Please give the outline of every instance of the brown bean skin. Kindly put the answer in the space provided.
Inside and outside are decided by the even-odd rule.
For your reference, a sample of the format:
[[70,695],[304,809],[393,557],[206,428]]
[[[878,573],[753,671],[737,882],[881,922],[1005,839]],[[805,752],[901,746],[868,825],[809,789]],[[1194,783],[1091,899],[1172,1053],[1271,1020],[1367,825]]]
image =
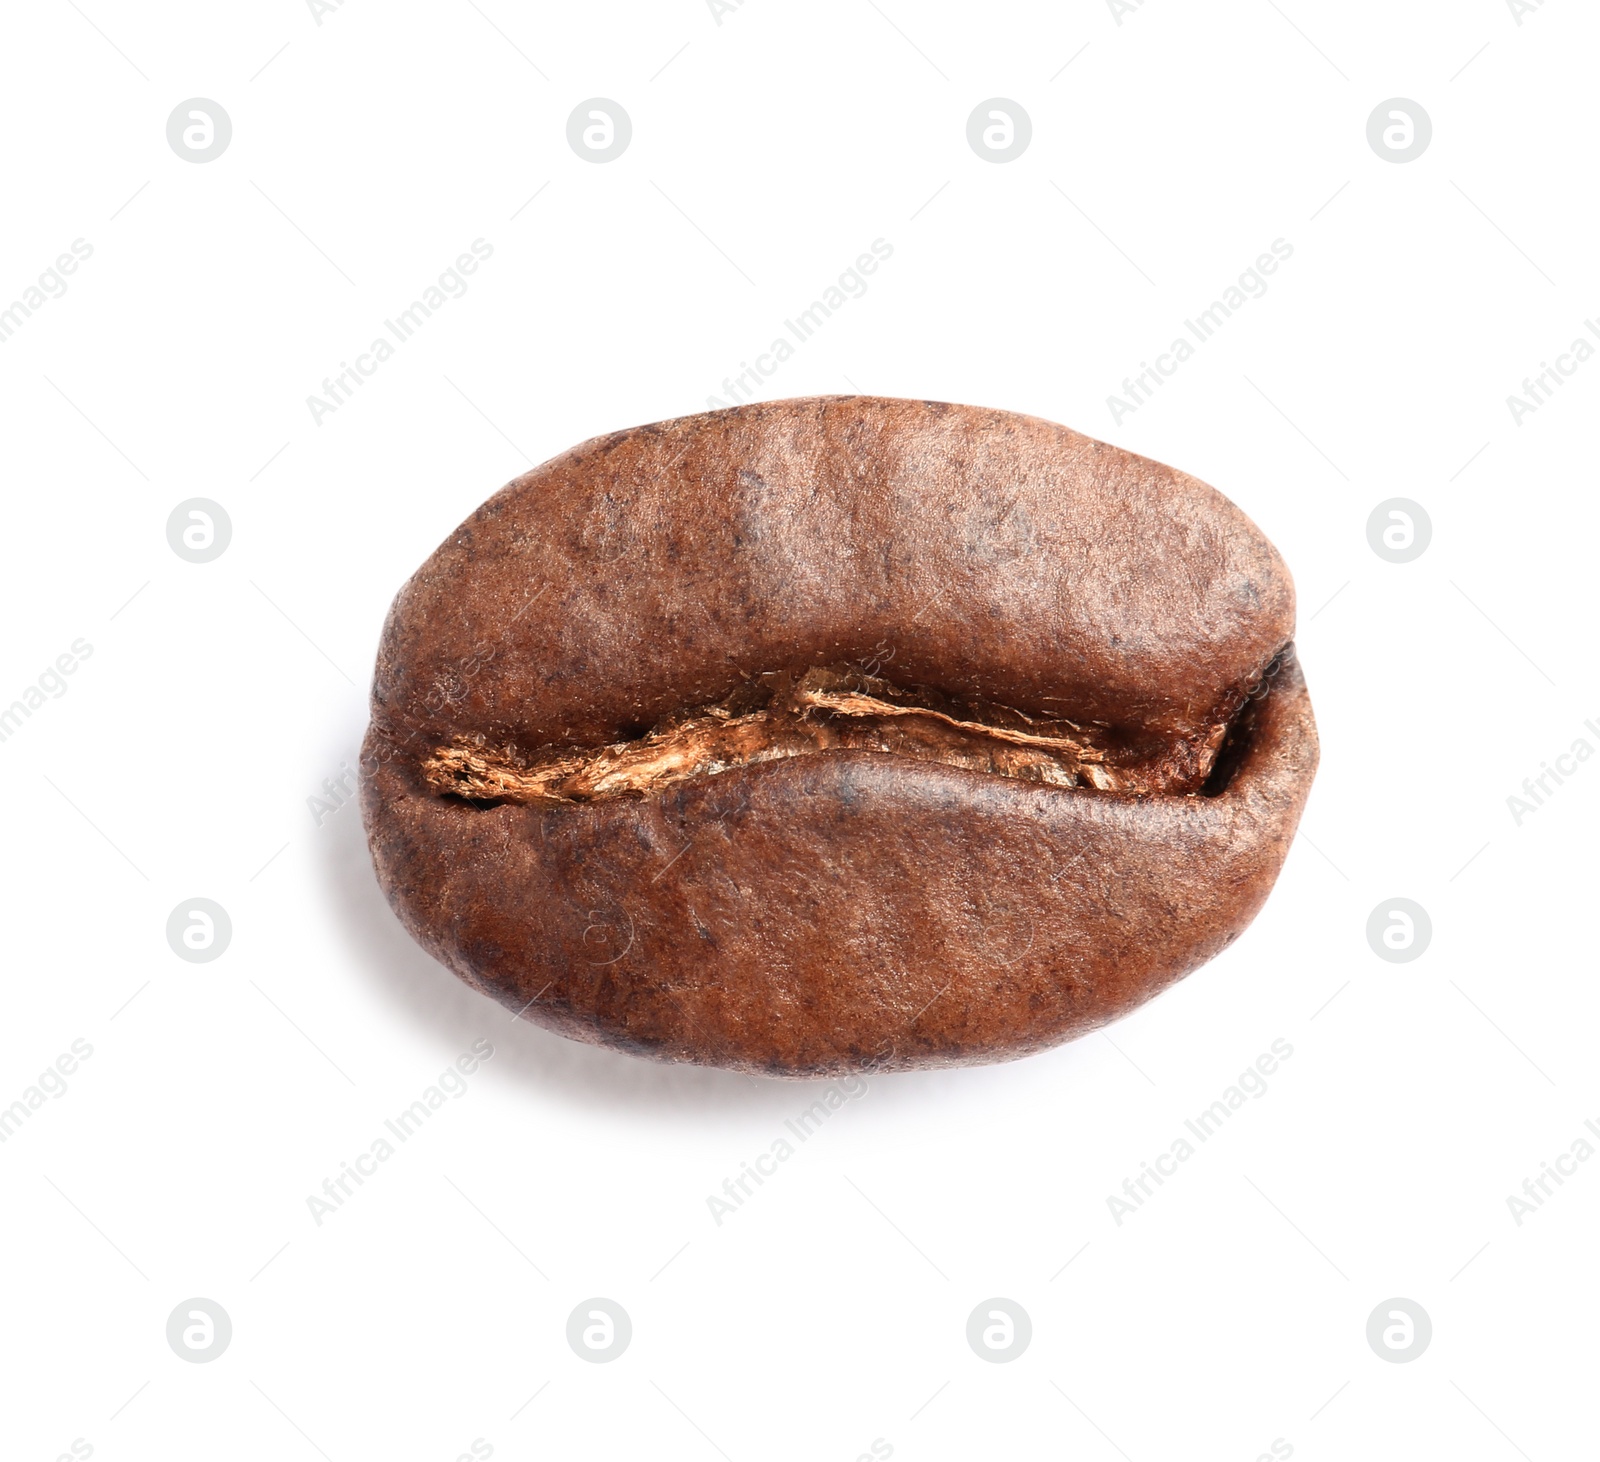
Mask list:
[[[1293,646],[1293,583],[1275,550],[1235,506],[1196,479],[1032,417],[939,403],[839,396],[767,403],[642,427],[586,443],[510,484],[463,524],[400,592],[383,633],[363,762],[363,808],[380,882],[412,935],[469,983],[561,1034],[649,1056],[795,1077],[994,1061],[1034,1052],[1117,1018],[1218,952],[1247,926],[1275,881],[1315,771],[1318,741]],[[422,771],[435,747],[464,738],[520,756],[600,748],[731,696],[763,673],[840,663],[1018,717],[1068,720],[1158,762],[1230,739],[1204,795],[1133,795],[1042,783],[879,750],[833,749],[734,766],[648,790],[567,805],[477,804],[441,794]]]

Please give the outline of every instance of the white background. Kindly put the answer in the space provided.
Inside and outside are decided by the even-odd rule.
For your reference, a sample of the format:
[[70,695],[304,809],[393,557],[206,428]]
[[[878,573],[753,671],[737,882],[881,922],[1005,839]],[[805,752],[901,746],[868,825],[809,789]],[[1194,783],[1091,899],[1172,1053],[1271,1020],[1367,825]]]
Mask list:
[[[81,1038],[94,1053],[1,1147],[3,1455],[268,1459],[546,1457],[745,1459],[1053,1455],[1090,1459],[1408,1458],[1558,1458],[1592,1444],[1600,1161],[1585,1162],[1519,1226],[1506,1200],[1600,1120],[1592,902],[1599,763],[1586,762],[1518,826],[1506,800],[1600,721],[1594,642],[1596,360],[1518,426],[1505,400],[1597,317],[1593,8],[1554,0],[1517,20],[1504,0],[1190,3],[946,4],[752,0],[717,22],[704,1],[348,3],[317,20],[299,0],[233,5],[52,0],[6,12],[1,306],[81,237],[94,253],[0,348],[6,514],[0,704],[20,695],[79,637],[93,652],[1,747],[9,983],[0,1037],[0,1105]],[[1043,415],[1194,472],[1238,501],[1292,565],[1324,760],[1297,843],[1267,908],[1235,948],[1109,1032],[1010,1066],[875,1079],[720,1227],[706,1203],[817,1094],[800,1085],[640,1063],[515,1025],[414,947],[376,889],[353,804],[315,823],[306,801],[356,756],[377,632],[394,591],[456,523],[506,479],[595,433],[695,411],[879,237],[893,257],[764,387],[766,397],[859,391],[979,403]],[[319,1227],[306,1202],[476,1038],[495,1054],[433,1121]],[[479,237],[493,257],[349,402],[317,424],[305,400]],[[1147,404],[1114,422],[1106,398],[1280,237],[1293,257]],[[1294,1048],[1266,1089],[1120,1226],[1107,1202],[1277,1038]],[[168,912],[199,895],[230,912],[233,942],[214,964],[185,964],[166,945]],[[623,1305],[635,1334],[618,1361],[588,1365],[566,1343],[567,1314],[592,1295]],[[1026,1308],[1034,1340],[1014,1363],[985,1364],[965,1341],[967,1315],[992,1295]],[[1432,945],[1412,964],[1384,963],[1366,943],[1368,913],[1400,895],[1430,912]],[[214,563],[185,563],[166,543],[167,514],[192,496],[223,504],[234,538]],[[168,1313],[198,1295],[228,1311],[234,1339],[218,1360],[188,1365],[166,1343]],[[1396,566],[1368,547],[1367,515],[1391,496],[1422,503],[1434,526],[1426,553]],[[1418,101],[1434,123],[1426,154],[1395,165],[1368,146],[1367,116],[1388,97]],[[1028,111],[1034,139],[1016,162],[985,162],[965,140],[972,108],[1000,96]],[[1367,1316],[1391,1296],[1423,1306],[1434,1338],[1419,1360],[1393,1365],[1367,1345]],[[632,146],[602,166],[567,145],[568,113],[597,95],[630,113]],[[227,109],[232,145],[198,166],[168,147],[167,115],[193,96]]]

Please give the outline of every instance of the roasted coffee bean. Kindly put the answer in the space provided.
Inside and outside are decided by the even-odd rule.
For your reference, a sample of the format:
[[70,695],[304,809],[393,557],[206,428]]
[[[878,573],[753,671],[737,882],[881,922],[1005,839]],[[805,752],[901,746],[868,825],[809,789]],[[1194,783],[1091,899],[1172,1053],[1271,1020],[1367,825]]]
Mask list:
[[421,944],[473,986],[552,1031],[642,1055],[795,1077],[961,1064],[1023,1056],[1098,1027],[1132,1009],[1233,942],[1263,903],[1288,849],[1318,760],[1314,719],[1293,649],[1294,587],[1278,554],[1240,510],[1199,480],[1033,417],[965,406],[853,396],[769,402],[644,426],[587,442],[505,487],[458,528],[398,594],[382,636],[362,765],[364,815],[378,875],[398,916]]

